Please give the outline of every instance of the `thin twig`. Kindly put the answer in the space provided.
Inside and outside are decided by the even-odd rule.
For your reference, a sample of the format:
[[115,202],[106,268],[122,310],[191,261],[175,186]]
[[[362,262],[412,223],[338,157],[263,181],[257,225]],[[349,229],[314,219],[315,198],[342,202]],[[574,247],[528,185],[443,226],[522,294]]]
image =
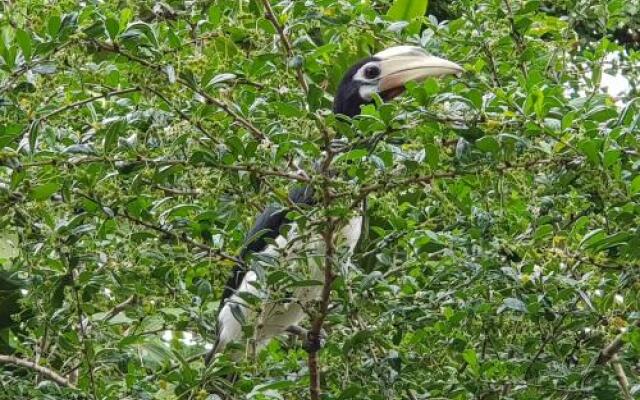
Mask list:
[[192,121],[190,117],[177,107],[165,96],[161,92],[150,87],[145,87],[144,89],[149,91],[158,97],[177,113],[183,120],[191,124],[197,128],[200,132],[206,136],[215,143],[219,145],[220,140],[214,136],[207,130],[204,127],[199,121]]
[[[529,362],[528,366],[524,373],[525,379],[527,378],[532,369],[534,365],[537,361],[544,351],[546,347],[552,339],[555,340],[556,336],[559,332],[565,319],[569,312],[567,312],[562,314],[562,315],[559,319],[554,325],[549,333],[543,340],[538,350],[534,356]],[[575,306],[579,300],[579,297],[573,304],[575,308]]]
[[41,366],[32,361],[20,358],[13,356],[4,355],[0,355],[0,364],[11,364],[27,368],[35,371],[39,374],[50,379],[51,380],[62,386],[68,387],[72,389],[76,389],[75,385],[55,371],[49,368]]
[[525,50],[525,44],[522,36],[518,30],[515,22],[510,0],[504,0],[505,7],[507,11],[507,18],[509,22],[510,28],[510,35],[516,44],[516,47],[518,55],[518,65],[522,72],[524,77],[527,78],[528,72],[526,66],[522,61],[522,56]]
[[[465,175],[470,175],[475,171],[463,170],[461,171],[452,171],[436,173],[428,175],[420,175],[399,179],[388,179],[381,183],[377,183],[361,187],[352,203],[351,208],[355,208],[367,195],[375,192],[386,191],[400,187],[406,187],[418,184],[430,184],[434,179],[449,178],[453,178]],[[491,171],[498,172],[502,172],[510,170],[527,169],[535,166],[556,163],[566,163],[571,161],[581,159],[557,159],[553,160],[547,159],[535,159],[519,164],[514,164],[506,163],[492,168]],[[335,193],[334,197],[338,198],[343,197],[347,197],[352,195],[351,191]]]
[[121,312],[123,311],[130,305],[135,301],[136,297],[135,295],[131,295],[126,299],[122,302],[113,307],[105,316],[101,321],[106,322],[112,319]]
[[[238,258],[227,254],[206,244],[197,242],[185,234],[179,234],[167,228],[162,227],[149,222],[144,221],[133,216],[126,212],[120,212],[113,208],[112,209],[114,216],[119,216],[137,224],[156,231],[168,236],[177,241],[180,241],[188,244],[195,248],[202,250],[213,256],[236,263],[242,262]],[[100,200],[81,192],[76,191],[76,194],[95,203],[104,209],[105,205]]]
[[187,190],[179,189],[153,184],[149,181],[145,181],[145,183],[150,184],[154,188],[161,191],[165,192],[165,195],[182,196],[196,197],[202,195],[203,193],[202,191],[197,189]]
[[[212,104],[221,109],[232,118],[235,122],[244,127],[258,140],[264,141],[268,138],[256,127],[252,123],[232,109],[230,105],[212,96],[203,89],[196,86],[196,85],[181,77],[175,77],[177,82],[203,97],[207,103]],[[124,51],[118,45],[112,45],[95,41],[90,41],[100,49],[120,55],[130,60],[140,64],[159,73],[164,73],[163,68],[144,59]]]
[[[502,87],[498,72],[497,68],[497,64],[494,55],[485,41],[486,40],[480,40],[481,47],[487,58],[492,75],[493,85],[495,87]],[[483,31],[476,20],[475,13],[472,8],[470,17],[473,24],[478,32],[483,33]]]
[[32,60],[30,63],[26,63],[21,66],[12,72],[4,81],[0,89],[0,93],[2,93],[9,89],[13,84],[15,80],[23,74],[32,69],[36,66],[42,63],[50,60],[52,56],[72,43],[73,42],[69,41],[60,44],[54,48],[47,54],[43,56],[36,60]]
[[[286,52],[289,59],[294,57],[293,49],[290,41],[283,27],[279,22],[277,18],[274,13],[269,0],[262,0],[262,3],[265,9],[265,16],[267,17],[278,33],[280,37]],[[304,74],[302,69],[302,65],[299,65],[295,67],[296,69],[297,79],[299,83],[305,94],[309,91],[308,85],[304,77]]]
[[94,399],[98,399],[97,390],[94,373],[94,367],[91,358],[93,351],[91,348],[91,344],[88,338],[88,333],[85,329],[85,321],[83,317],[82,305],[76,279],[77,272],[73,267],[69,260],[68,255],[61,251],[59,251],[60,258],[63,264],[65,265],[70,277],[72,278],[72,289],[75,301],[76,310],[78,319],[78,324],[80,335],[81,343],[84,348],[83,354],[88,373],[90,383]]
[[88,98],[66,105],[47,113],[40,117],[36,117],[29,123],[24,131],[23,135],[29,135],[35,124],[38,125],[54,116],[65,112],[74,109],[101,99],[135,92],[141,89],[137,87],[136,87],[112,91]]
[[155,166],[188,165],[203,167],[210,167],[225,170],[253,173],[260,176],[273,176],[306,183],[310,182],[310,178],[303,174],[290,173],[273,170],[265,170],[249,164],[243,165],[223,164],[207,162],[195,163],[185,159],[167,159],[157,158],[153,159],[140,156],[135,158],[113,158],[98,156],[86,156],[88,157],[75,158],[64,160],[54,159],[30,162],[21,164],[20,167],[27,168],[54,165],[76,166],[85,164],[98,163],[142,164]]
[[113,96],[117,96],[134,92],[141,90],[139,87],[133,87],[125,89],[112,91],[78,101],[61,107],[50,112],[39,118],[42,122],[43,121],[51,117],[69,110],[80,107],[84,105],[104,98],[108,98]]

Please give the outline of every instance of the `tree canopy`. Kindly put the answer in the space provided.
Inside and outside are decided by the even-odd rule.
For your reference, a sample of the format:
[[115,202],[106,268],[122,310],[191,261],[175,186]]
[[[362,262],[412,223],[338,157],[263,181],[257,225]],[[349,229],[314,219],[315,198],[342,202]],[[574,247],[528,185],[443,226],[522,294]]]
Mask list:
[[[640,395],[640,145],[640,102],[640,6],[637,1],[567,0],[362,0],[72,1],[19,0],[2,2],[0,13],[0,399],[214,399],[213,391],[250,399],[308,399],[313,375],[319,376],[323,399],[633,399]],[[223,287],[256,215],[268,204],[288,205],[287,190],[302,183],[315,187],[323,200],[315,207],[290,209],[289,216],[310,232],[321,232],[335,253],[327,265],[333,279],[310,283],[280,265],[263,265],[264,282],[276,292],[307,285],[323,285],[330,289],[328,301],[309,311],[308,327],[317,322],[327,333],[315,364],[296,338],[275,339],[261,353],[238,360],[222,355],[207,369],[202,357],[215,339],[216,314]],[[331,113],[332,96],[344,71],[356,61],[397,43],[414,45],[465,66],[463,75],[408,85],[405,95],[384,104],[379,98],[351,120]],[[346,222],[362,199],[367,199],[367,233],[351,262],[342,254],[331,229]],[[626,85],[621,93],[608,93],[602,79],[618,76]],[[334,174],[318,173],[316,160],[330,161]],[[335,152],[330,145],[337,137],[346,139],[347,147]]]

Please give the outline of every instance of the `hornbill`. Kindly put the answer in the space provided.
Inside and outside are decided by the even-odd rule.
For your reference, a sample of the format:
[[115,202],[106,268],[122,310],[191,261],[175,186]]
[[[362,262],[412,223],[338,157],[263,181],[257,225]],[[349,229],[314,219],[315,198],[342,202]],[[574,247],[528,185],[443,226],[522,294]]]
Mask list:
[[[271,338],[286,332],[301,334],[305,331],[298,326],[305,316],[305,305],[319,299],[321,287],[315,286],[298,288],[289,300],[264,304],[259,315],[245,302],[246,294],[254,298],[264,297],[264,290],[257,273],[249,267],[251,256],[272,257],[284,257],[284,263],[300,264],[300,258],[308,259],[304,267],[311,279],[323,281],[322,260],[324,242],[318,236],[304,237],[295,244],[299,229],[286,217],[289,210],[269,205],[257,218],[254,225],[247,235],[240,255],[243,265],[236,265],[224,289],[218,315],[218,336],[214,347],[207,356],[206,363],[210,362],[213,355],[222,351],[226,345],[243,337],[242,323],[238,319],[255,318],[258,322],[253,333],[256,349],[266,345]],[[362,105],[372,103],[374,92],[384,100],[391,100],[403,92],[407,82],[420,81],[428,77],[462,73],[462,69],[458,64],[427,54],[422,48],[410,46],[395,46],[359,61],[348,70],[341,81],[334,99],[333,112],[350,117],[358,116]],[[337,235],[344,241],[348,256],[352,254],[361,234],[363,218],[361,214],[350,219]],[[298,205],[313,206],[315,202],[313,189],[309,187],[294,187],[289,193],[290,201]],[[292,225],[286,234],[280,230],[285,224]],[[281,253],[285,248],[296,254],[286,256]]]

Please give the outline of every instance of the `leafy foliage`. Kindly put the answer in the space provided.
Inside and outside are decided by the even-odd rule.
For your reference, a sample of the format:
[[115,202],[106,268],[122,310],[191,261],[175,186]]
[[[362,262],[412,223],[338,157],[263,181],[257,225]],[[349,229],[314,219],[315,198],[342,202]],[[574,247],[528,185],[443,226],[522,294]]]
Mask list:
[[[353,202],[367,195],[369,229],[352,265],[339,264],[325,327],[329,340],[319,356],[326,399],[446,398],[451,399],[611,399],[638,396],[640,212],[638,67],[640,55],[634,42],[616,43],[615,31],[637,29],[638,9],[636,2],[565,0],[551,4],[535,0],[388,1],[322,0],[272,2],[275,25],[260,1],[171,2],[131,1],[88,2],[24,0],[2,3],[0,29],[0,351],[58,372],[70,384],[64,385],[31,368],[5,362],[0,373],[0,398],[206,398],[214,389],[253,399],[306,398],[310,379],[306,353],[294,339],[275,340],[253,360],[236,361],[224,356],[206,370],[202,356],[215,334],[215,316],[223,286],[251,222],[266,203],[286,204],[286,191],[306,175],[317,189],[328,185],[336,197],[329,206],[289,213],[311,230],[328,216],[344,222],[353,214]],[[465,66],[464,76],[409,85],[406,95],[393,102],[368,106],[352,121],[331,114],[332,93],[344,72],[354,61],[392,44],[414,44]],[[335,157],[336,177],[327,182],[315,173],[314,162],[322,157],[327,136],[347,138],[353,147]],[[276,288],[310,284],[285,268],[265,268],[266,282]],[[628,92],[614,99],[601,89],[603,75],[622,72],[630,83]],[[601,350],[624,331],[616,362],[630,382],[621,384],[619,369],[598,362]],[[239,374],[233,387],[226,378],[232,370]]]

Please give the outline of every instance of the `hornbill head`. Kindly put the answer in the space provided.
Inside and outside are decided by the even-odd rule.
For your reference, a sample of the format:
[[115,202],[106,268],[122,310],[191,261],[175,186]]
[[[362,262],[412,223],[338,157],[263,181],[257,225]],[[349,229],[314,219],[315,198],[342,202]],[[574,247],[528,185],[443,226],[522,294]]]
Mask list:
[[427,54],[422,48],[411,46],[395,46],[382,51],[357,63],[348,70],[339,85],[334,101],[334,112],[348,116],[353,117],[359,114],[361,105],[373,103],[373,93],[377,93],[385,101],[395,98],[404,91],[406,83],[412,81],[418,82],[432,76],[440,76],[450,74],[458,74],[463,72],[462,67],[450,61]]

